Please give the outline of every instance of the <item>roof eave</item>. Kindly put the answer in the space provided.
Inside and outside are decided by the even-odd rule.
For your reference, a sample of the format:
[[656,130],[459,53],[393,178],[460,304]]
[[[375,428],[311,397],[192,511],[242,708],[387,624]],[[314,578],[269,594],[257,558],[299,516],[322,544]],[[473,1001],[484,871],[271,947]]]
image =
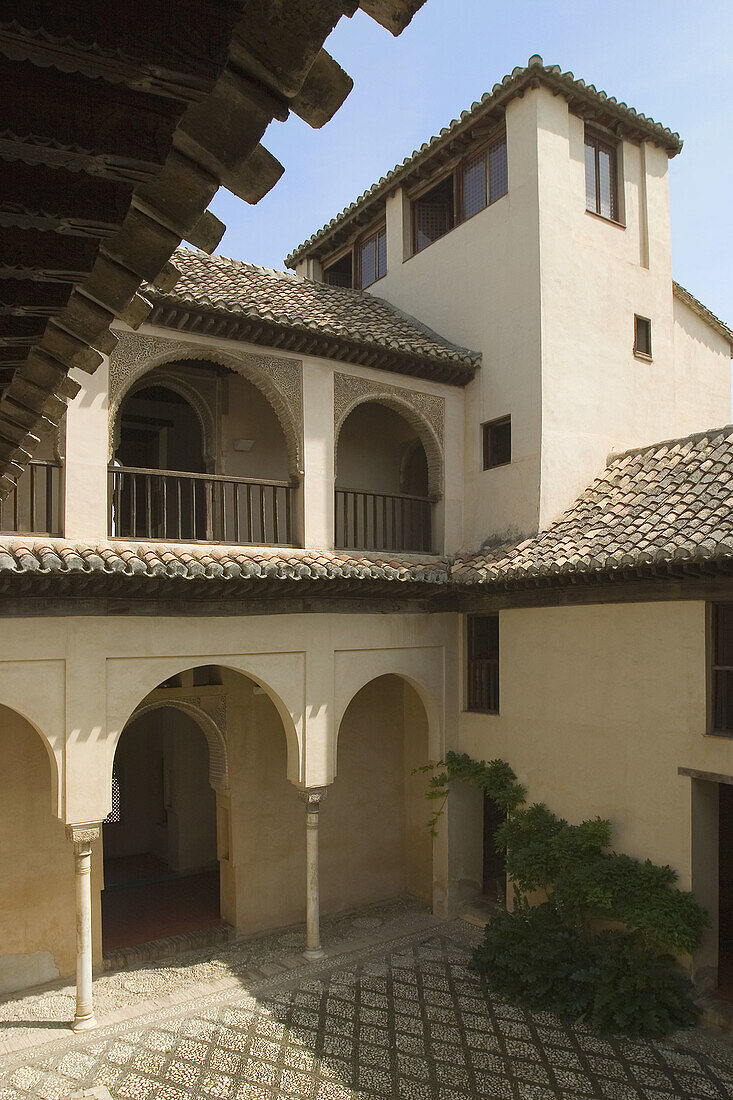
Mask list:
[[466,385],[474,378],[479,361],[472,359],[459,360],[433,358],[383,346],[353,340],[334,334],[320,333],[308,328],[281,324],[257,317],[201,305],[197,303],[184,303],[156,296],[153,311],[148,319],[148,324],[222,339],[233,340],[370,367],[461,387]]

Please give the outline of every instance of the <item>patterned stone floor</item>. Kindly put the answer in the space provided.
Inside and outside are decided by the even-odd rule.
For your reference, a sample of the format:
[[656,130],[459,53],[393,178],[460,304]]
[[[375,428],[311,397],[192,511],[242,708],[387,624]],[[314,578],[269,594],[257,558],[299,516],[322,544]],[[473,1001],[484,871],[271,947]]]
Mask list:
[[491,995],[467,965],[476,931],[458,922],[430,928],[424,926],[395,940],[332,957],[318,964],[210,995],[172,1009],[162,1010],[0,1060],[0,1100],[34,1097],[56,1100],[103,1084],[113,1098],[176,1100],[469,1100],[498,1097],[510,1100],[581,1097],[591,1100],[733,1098],[733,1049],[724,1041],[699,1032],[681,1034],[663,1043],[600,1040],[582,1028],[567,1028],[549,1014],[528,1014]]

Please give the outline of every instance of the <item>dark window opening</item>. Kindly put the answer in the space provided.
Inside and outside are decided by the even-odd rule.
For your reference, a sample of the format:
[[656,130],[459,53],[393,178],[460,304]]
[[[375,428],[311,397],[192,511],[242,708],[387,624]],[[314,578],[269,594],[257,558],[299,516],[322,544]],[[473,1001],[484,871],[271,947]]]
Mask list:
[[635,315],[634,324],[634,353],[650,358],[652,357],[651,324],[650,320],[641,316]]
[[451,174],[413,202],[414,232],[415,236],[414,247],[417,252],[441,237],[455,226],[454,191],[454,178]]
[[360,287],[365,288],[386,274],[387,269],[386,240],[386,230],[382,228],[362,242],[359,249],[360,265]]
[[499,713],[499,614],[488,615],[477,614],[467,616],[467,687],[466,710],[484,713]]
[[483,835],[483,880],[482,884],[484,896],[500,903],[506,899],[506,872],[504,851],[497,847],[496,834],[498,829],[506,819],[506,814],[489,795],[484,794]]
[[718,975],[717,996],[727,1001],[733,1000],[733,786],[726,783],[719,783],[718,789],[719,833],[718,861],[719,873],[719,904]]
[[617,150],[615,146],[587,131],[585,137],[586,201],[586,209],[612,221],[619,221],[617,170]]
[[511,416],[506,416],[482,425],[483,437],[483,466],[484,470],[511,463]]
[[352,253],[350,250],[338,260],[331,264],[323,270],[323,281],[328,284],[334,286],[349,288],[353,288],[353,262]]
[[733,737],[733,604],[713,604],[712,641],[711,728],[710,733]]

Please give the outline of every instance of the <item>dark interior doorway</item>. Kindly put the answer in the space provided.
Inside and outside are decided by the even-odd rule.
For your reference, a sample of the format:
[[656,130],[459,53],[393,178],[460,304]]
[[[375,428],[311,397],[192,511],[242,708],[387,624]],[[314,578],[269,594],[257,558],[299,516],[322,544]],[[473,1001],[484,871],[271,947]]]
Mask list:
[[719,950],[718,973],[719,994],[727,999],[733,1000],[733,786],[729,784],[719,784]]
[[484,829],[483,852],[483,895],[490,900],[504,901],[506,894],[506,873],[504,853],[496,847],[495,837],[496,831],[505,819],[505,814],[493,799],[485,794],[484,801],[483,823]]
[[129,723],[121,737],[115,757],[113,780],[113,809],[103,827],[105,887],[102,894],[102,934],[104,952],[221,925],[216,834],[216,797],[208,782],[208,745],[202,732],[193,720],[172,707],[161,707]]

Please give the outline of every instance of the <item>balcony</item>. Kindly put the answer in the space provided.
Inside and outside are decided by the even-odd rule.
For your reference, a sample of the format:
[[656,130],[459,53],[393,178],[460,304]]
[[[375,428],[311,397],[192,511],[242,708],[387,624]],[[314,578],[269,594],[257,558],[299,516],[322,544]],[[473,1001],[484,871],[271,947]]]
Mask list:
[[433,514],[435,497],[430,491],[427,455],[416,426],[396,409],[374,401],[365,401],[352,410],[343,422],[337,443],[337,473],[335,489],[335,546],[340,549],[397,552],[432,553],[434,549]]
[[336,544],[338,548],[431,553],[432,548],[432,501],[428,497],[399,494],[375,493],[357,489],[339,488],[335,494]]
[[0,533],[43,534],[51,536],[62,536],[64,531],[63,478],[63,464],[58,461],[31,460],[7,498],[0,502]]
[[218,365],[184,361],[153,371],[128,393],[121,405],[115,432],[114,460],[108,469],[109,535],[119,538],[271,546],[293,545],[298,539],[296,516],[297,479],[290,474],[286,442],[276,414],[264,395],[249,381]]
[[113,537],[152,539],[168,541],[202,541],[235,544],[292,545],[295,485],[284,481],[265,481],[186,472],[154,470],[144,468],[113,466],[109,472],[110,532]]

